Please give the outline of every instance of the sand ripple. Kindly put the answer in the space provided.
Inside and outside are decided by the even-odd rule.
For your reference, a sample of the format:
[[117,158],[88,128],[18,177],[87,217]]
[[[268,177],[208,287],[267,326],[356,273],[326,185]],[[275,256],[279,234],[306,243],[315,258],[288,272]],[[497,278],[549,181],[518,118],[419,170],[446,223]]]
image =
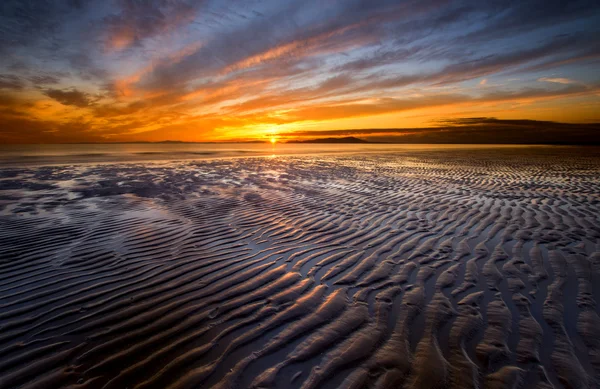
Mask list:
[[591,388],[600,386],[600,161],[594,149],[537,148],[435,151],[351,156],[254,158],[175,163],[94,165],[4,169],[0,179],[0,388],[348,388]]

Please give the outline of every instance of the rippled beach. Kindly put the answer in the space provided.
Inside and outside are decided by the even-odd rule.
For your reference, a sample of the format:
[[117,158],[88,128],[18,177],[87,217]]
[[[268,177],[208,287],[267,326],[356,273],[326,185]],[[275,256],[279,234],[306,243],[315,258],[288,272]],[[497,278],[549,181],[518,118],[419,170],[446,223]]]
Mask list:
[[285,152],[262,145],[214,151],[218,158],[197,160],[198,155],[147,157],[148,148],[109,157],[97,150],[99,163],[81,163],[75,155],[94,155],[90,150],[29,155],[19,150],[1,160],[0,188],[0,387],[5,388],[424,388],[582,388],[600,385],[600,149],[577,147],[422,147],[378,145],[338,147],[334,154],[314,147]]

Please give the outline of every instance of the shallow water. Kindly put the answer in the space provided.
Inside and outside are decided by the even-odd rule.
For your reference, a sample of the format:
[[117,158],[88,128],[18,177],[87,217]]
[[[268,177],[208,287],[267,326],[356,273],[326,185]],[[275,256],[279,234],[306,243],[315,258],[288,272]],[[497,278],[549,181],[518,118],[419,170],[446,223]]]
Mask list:
[[[124,143],[122,144],[58,144],[36,145],[0,145],[0,166],[41,165],[49,165],[79,163],[91,163],[181,160],[235,157],[260,156],[313,155],[359,153],[379,153],[415,150],[472,149],[507,147],[514,148],[515,146],[479,145],[436,145],[420,144],[410,145],[388,144],[293,144],[277,143],[273,145],[269,143],[254,144],[250,143],[182,143],[162,144]],[[516,146],[517,147],[539,147],[537,146]]]
[[533,147],[420,147],[361,153],[352,144],[349,153],[188,160],[118,163],[110,162],[48,166],[3,167],[0,176],[0,387],[61,387],[78,384],[78,388],[177,388],[181,387],[224,388],[350,388],[513,387],[518,381],[522,387],[587,387],[597,385],[600,371],[600,316],[600,156],[591,148]]

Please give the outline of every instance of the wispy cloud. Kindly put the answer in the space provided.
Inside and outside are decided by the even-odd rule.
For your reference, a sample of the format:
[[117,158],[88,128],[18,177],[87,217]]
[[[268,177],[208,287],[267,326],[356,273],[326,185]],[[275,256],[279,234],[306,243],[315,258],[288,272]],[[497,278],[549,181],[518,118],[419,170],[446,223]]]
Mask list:
[[538,81],[542,82],[546,82],[562,84],[574,84],[579,82],[566,78],[558,77],[554,78],[550,77],[541,77],[543,78],[538,78]]
[[21,90],[23,89],[25,85],[21,78],[15,75],[11,74],[0,74],[0,89],[17,90]]
[[[416,111],[424,124],[441,110],[454,117],[466,110],[493,116],[511,106],[511,115],[552,119],[559,113],[562,119],[584,122],[597,112],[589,107],[600,104],[593,65],[599,58],[600,10],[596,3],[586,0],[563,2],[536,0],[495,2],[420,0],[388,0],[329,2],[310,0],[244,2],[236,0],[214,2],[202,0],[27,1],[4,0],[0,17],[0,93],[13,101],[0,114],[0,136],[25,118],[41,142],[55,139],[154,140],[168,139],[201,140],[262,137],[271,126],[300,129],[307,124],[324,128],[370,122],[382,126],[404,122],[407,112]],[[15,142],[19,135],[13,131],[8,138]],[[547,108],[560,105],[560,112]],[[523,81],[510,84],[515,77]]]

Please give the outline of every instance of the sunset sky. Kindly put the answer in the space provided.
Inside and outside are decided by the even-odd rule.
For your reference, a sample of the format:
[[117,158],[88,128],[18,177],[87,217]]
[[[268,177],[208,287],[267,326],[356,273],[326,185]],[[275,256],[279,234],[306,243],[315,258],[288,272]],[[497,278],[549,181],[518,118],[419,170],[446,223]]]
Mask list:
[[499,132],[531,127],[542,132],[550,128],[568,138],[570,131],[595,131],[600,120],[600,8],[597,1],[450,1],[436,0],[394,1],[275,0],[203,1],[186,0],[3,0],[0,5],[0,143],[112,142],[123,141],[213,141],[285,139],[349,135],[382,140],[399,140],[411,134],[445,131],[451,141],[454,128],[484,128],[491,140]]

